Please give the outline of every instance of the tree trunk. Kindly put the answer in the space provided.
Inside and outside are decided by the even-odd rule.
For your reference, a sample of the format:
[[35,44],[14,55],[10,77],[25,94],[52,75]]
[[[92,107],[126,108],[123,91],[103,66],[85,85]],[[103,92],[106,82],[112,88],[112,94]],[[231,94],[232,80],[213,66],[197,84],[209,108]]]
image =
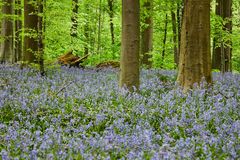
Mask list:
[[139,87],[139,57],[140,35],[140,12],[139,14],[140,7],[139,0],[122,0],[122,46],[121,50],[120,69],[120,87],[122,87],[126,86],[130,91],[134,91],[134,88],[138,89]]
[[36,63],[37,61],[38,43],[37,33],[38,25],[38,18],[36,6],[35,7],[36,3],[31,4],[28,0],[24,0],[24,33],[25,31],[24,38],[24,51],[23,60],[28,63]]
[[182,5],[182,3],[178,2],[177,7],[177,21],[178,35],[177,33],[178,37],[178,63],[179,65],[180,51],[181,37],[181,28],[182,24],[183,10],[181,9]]
[[[72,0],[72,15],[71,19],[72,23],[70,34],[72,38],[77,37],[77,33],[78,21],[78,0]],[[73,38],[72,41],[73,43]]]
[[[223,31],[224,29],[227,33],[231,34],[232,32],[232,19],[231,21],[232,15],[232,0],[224,0],[223,3],[223,17],[227,22],[223,27]],[[231,72],[232,70],[232,61],[231,63],[232,57],[232,50],[231,45],[232,47],[232,42],[230,38],[229,41],[228,39],[225,46],[224,44],[224,53],[225,65],[223,70],[222,68],[222,72]]]
[[[221,58],[222,60],[221,55],[222,54],[221,51],[222,51],[221,46],[217,47],[216,48],[217,39],[222,39],[221,34],[223,33],[217,33],[213,39],[213,47],[212,62],[212,69],[217,69],[221,70],[221,65],[222,63]],[[219,16],[222,16],[223,14],[223,0],[216,0],[217,4],[216,5],[215,14]]]
[[211,65],[210,42],[210,0],[185,0],[184,7],[183,26],[182,24],[181,39],[180,59],[179,66],[178,81],[183,88],[184,91],[186,91],[192,87],[194,83],[200,84],[203,77],[210,84],[212,80],[211,75]]
[[87,3],[85,4],[86,14],[88,16],[85,16],[84,32],[84,38],[85,36],[84,41],[85,39],[84,44],[84,55],[88,55],[89,53],[90,38],[88,37],[90,37],[89,34],[90,34],[89,29],[89,21],[90,23],[89,18],[89,13],[90,15],[89,8],[89,4]]
[[151,68],[152,65],[150,59],[152,57],[149,53],[151,52],[153,48],[153,44],[152,40],[153,36],[153,28],[152,11],[152,0],[148,0],[144,2],[143,8],[144,12],[146,10],[147,15],[144,15],[144,24],[146,24],[146,26],[143,30],[141,34],[141,55],[143,56],[142,60],[142,64],[148,66],[146,67]]
[[[213,42],[213,49],[212,64],[212,68],[221,70],[221,72],[227,72],[232,70],[231,60],[232,58],[232,50],[230,46],[232,45],[232,44],[231,40],[227,40],[226,42],[223,42],[223,37],[222,33],[217,33],[216,37],[214,37]],[[220,16],[225,22],[223,25],[223,30],[229,34],[233,33],[232,32],[232,20],[231,22],[232,14],[232,0],[217,0],[216,11],[216,15]],[[216,39],[220,39],[221,43],[221,46],[217,47],[216,46]]]
[[84,34],[85,38],[84,51],[84,55],[88,55],[89,53],[89,28],[88,24],[85,24],[84,27]]
[[16,17],[15,24],[15,60],[18,61],[22,60],[22,22],[21,18],[22,14],[22,5],[21,0],[15,0],[15,14],[17,18]]
[[166,14],[165,22],[164,31],[163,44],[162,58],[162,65],[163,65],[165,57],[166,44],[167,34],[168,20],[168,15]]
[[44,6],[43,3],[44,3],[43,0],[38,0],[38,50],[39,60],[40,72],[41,76],[44,76],[45,75],[44,66],[44,46],[43,42],[44,36],[43,36],[44,34],[43,33],[44,29],[43,24],[44,26],[43,21],[44,17],[43,14],[44,16],[43,7]]
[[1,43],[0,50],[0,62],[6,62],[11,63],[15,62],[14,55],[14,51],[13,46],[14,42],[13,35],[13,17],[10,16],[13,16],[13,0],[3,0],[4,5],[2,7],[2,12],[5,17],[3,18],[1,30],[1,35],[4,39],[5,40]]
[[113,19],[114,15],[113,8],[113,1],[115,0],[108,0],[109,11],[110,23],[110,29],[111,37],[112,45],[116,44],[115,43],[114,32],[114,26]]
[[171,11],[172,25],[173,36],[174,50],[174,61],[176,65],[177,66],[178,66],[179,58],[178,50],[177,45],[177,28],[176,19],[176,15],[174,11],[173,10]]
[[102,21],[101,23],[102,18],[101,20],[102,16],[102,0],[100,0],[99,4],[99,8],[98,21],[98,39],[97,48],[97,52],[100,56],[101,41],[101,29]]

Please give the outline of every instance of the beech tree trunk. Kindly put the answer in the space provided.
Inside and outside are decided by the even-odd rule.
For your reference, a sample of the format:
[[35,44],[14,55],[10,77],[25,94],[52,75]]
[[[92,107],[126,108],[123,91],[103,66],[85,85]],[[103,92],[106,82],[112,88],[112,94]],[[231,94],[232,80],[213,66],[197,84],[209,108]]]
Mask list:
[[211,71],[211,65],[210,42],[210,0],[185,0],[184,6],[184,10],[183,23],[181,33],[181,39],[180,60],[179,64],[178,83],[182,86],[184,91],[186,91],[192,87],[195,83],[199,84],[203,78],[210,84],[212,80]]
[[4,15],[4,17],[2,21],[1,34],[4,40],[0,45],[0,62],[5,62],[12,63],[16,61],[14,55],[14,51],[13,47],[14,43],[13,28],[13,17],[11,17],[13,14],[13,0],[3,0],[4,5],[2,7],[2,12]]
[[22,5],[21,0],[15,0],[15,13],[16,17],[15,24],[15,60],[18,61],[22,60],[22,19],[21,21],[22,17],[21,18],[22,14]]
[[152,51],[153,47],[153,41],[152,43],[153,35],[153,27],[152,10],[152,0],[146,0],[144,3],[143,8],[144,12],[146,10],[147,15],[144,15],[144,22],[146,26],[143,30],[141,34],[141,55],[143,56],[142,59],[142,64],[149,68],[151,68],[152,64],[150,60],[151,56],[152,57],[149,53]]
[[139,0],[122,0],[122,44],[121,48],[120,69],[120,87],[122,87],[126,86],[130,91],[134,91],[134,88],[138,89],[139,87],[139,58],[140,36],[140,12],[139,14],[140,7]]
[[23,60],[28,63],[37,63],[38,44],[38,38],[37,34],[38,26],[38,17],[37,12],[36,3],[30,3],[29,0],[24,0],[24,32],[25,30],[24,39],[24,51]]
[[[232,19],[231,21],[232,15],[232,0],[224,0],[223,3],[223,18],[228,22],[223,26],[223,30],[229,33],[230,35],[232,32]],[[232,47],[232,43],[231,38],[229,41],[228,39],[225,46],[224,44],[224,56],[225,62],[224,66],[221,67],[221,71],[224,72],[231,72],[232,70],[232,50],[231,45]]]
[[[231,62],[232,56],[232,51],[231,47],[232,43],[231,40],[227,40],[226,42],[223,42],[223,37],[222,33],[217,33],[216,37],[213,40],[213,49],[212,64],[212,68],[221,70],[221,72],[228,72],[232,70],[232,66]],[[230,34],[232,33],[232,20],[231,22],[232,14],[232,0],[217,0],[216,11],[215,10],[216,15],[220,16],[225,22],[223,25],[223,26],[222,30]],[[216,47],[217,39],[220,39],[221,43],[220,41],[221,45],[218,47]]]
[[[217,40],[221,39],[221,33],[217,33],[213,39],[213,46],[212,61],[212,69],[217,69],[221,70],[221,46],[217,47],[216,46]],[[216,3],[216,5],[215,14],[219,16],[221,16],[223,11],[222,10],[223,6],[222,8],[223,3],[222,2],[224,1],[220,0],[216,0],[217,5]]]

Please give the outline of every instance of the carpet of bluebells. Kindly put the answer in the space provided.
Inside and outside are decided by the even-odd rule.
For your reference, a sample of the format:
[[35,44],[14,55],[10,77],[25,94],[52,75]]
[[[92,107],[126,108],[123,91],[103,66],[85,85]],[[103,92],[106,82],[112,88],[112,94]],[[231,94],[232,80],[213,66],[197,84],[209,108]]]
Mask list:
[[205,84],[192,90],[185,95],[175,82],[176,72],[172,71],[152,70],[142,70],[140,92],[132,93],[118,87],[118,70],[112,69],[97,69],[53,68],[48,69],[46,77],[41,77],[36,71],[29,69],[20,70],[17,66],[0,65],[0,159],[6,160],[11,159],[29,159],[33,160],[42,159],[84,159],[88,160],[95,159],[149,159],[153,160],[166,159],[240,159],[240,75],[228,73],[224,75],[217,73],[213,75],[214,83],[206,89]]

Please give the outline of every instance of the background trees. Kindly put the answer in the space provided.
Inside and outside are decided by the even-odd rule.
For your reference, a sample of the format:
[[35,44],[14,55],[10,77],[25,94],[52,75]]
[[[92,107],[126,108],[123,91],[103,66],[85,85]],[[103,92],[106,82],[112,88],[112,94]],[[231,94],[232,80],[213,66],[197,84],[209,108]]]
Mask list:
[[143,3],[142,10],[142,14],[141,16],[143,20],[142,21],[143,25],[142,23],[141,40],[141,48],[142,64],[145,65],[150,68],[152,64],[152,63],[150,58],[152,57],[151,54],[153,47],[153,41],[152,43],[153,37],[153,20],[152,16],[153,12],[153,0],[145,0]]
[[212,60],[214,69],[218,69],[222,71],[223,72],[227,72],[232,70],[232,42],[231,38],[232,30],[232,0],[226,0],[228,1],[222,0],[216,0],[216,11],[215,11],[220,21],[219,26],[216,26],[218,30],[215,34],[214,41],[213,40],[214,45],[213,52]]
[[[66,0],[58,1],[51,0],[47,1],[44,9],[44,13],[40,13],[38,1],[24,0],[7,1],[12,5],[6,5],[7,0],[0,2],[3,14],[0,15],[1,31],[1,61],[8,62],[24,61],[33,62],[39,62],[44,53],[44,59],[52,61],[70,49],[74,48],[74,54],[81,57],[88,54],[90,55],[83,65],[89,65],[93,66],[105,61],[120,61],[120,56],[122,43],[121,40],[121,20],[122,16],[120,12],[122,8],[120,0],[85,0],[80,3],[76,0],[70,1]],[[140,60],[143,67],[148,67],[168,69],[172,69],[176,68],[179,60],[181,32],[183,7],[182,6],[183,2],[179,0],[140,0],[141,11],[140,18],[140,26],[141,34],[139,50],[141,54]],[[240,44],[238,40],[240,38],[239,31],[239,2],[235,0],[228,1],[216,0],[212,2],[211,21],[212,32],[211,37],[214,42],[212,48],[213,54],[212,58],[213,68],[223,71],[240,71]],[[9,37],[6,33],[4,26],[9,19],[13,27],[7,27],[12,33],[10,35],[12,46],[7,50],[13,50],[7,54],[6,43]],[[40,24],[42,14],[45,15],[44,20],[45,27],[41,28],[38,24]],[[12,6],[11,13],[7,13],[3,9]],[[24,33],[22,27],[22,22],[25,22]],[[25,7],[24,13],[20,13]],[[21,41],[24,37],[24,42]],[[45,49],[38,49],[42,47]]]

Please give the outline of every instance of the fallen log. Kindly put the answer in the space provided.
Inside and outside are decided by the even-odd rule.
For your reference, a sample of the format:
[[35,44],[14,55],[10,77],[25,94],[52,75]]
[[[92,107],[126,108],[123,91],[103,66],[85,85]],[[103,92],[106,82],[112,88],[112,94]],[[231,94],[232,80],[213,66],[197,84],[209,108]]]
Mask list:
[[120,66],[120,65],[119,61],[104,61],[106,62],[102,62],[96,65],[96,68],[109,68],[107,67],[115,68],[119,68]]
[[75,55],[73,55],[73,51],[71,50],[62,55],[58,57],[58,62],[62,65],[66,65],[70,67],[84,67],[84,66],[80,64],[82,63],[86,60],[89,55],[85,55],[84,57],[80,57]]

